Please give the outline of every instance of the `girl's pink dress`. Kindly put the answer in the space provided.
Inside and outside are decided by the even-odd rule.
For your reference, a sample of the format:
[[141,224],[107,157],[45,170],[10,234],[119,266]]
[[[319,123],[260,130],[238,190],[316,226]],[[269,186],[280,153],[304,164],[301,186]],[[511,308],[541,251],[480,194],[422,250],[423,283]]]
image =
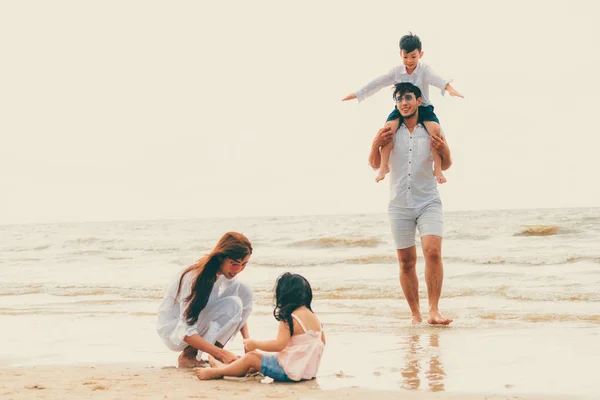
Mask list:
[[298,381],[304,379],[311,379],[316,377],[324,347],[322,340],[322,326],[320,331],[307,330],[302,322],[295,314],[290,315],[297,321],[304,331],[304,333],[292,336],[286,347],[282,351],[277,354],[277,359],[287,376],[292,380]]

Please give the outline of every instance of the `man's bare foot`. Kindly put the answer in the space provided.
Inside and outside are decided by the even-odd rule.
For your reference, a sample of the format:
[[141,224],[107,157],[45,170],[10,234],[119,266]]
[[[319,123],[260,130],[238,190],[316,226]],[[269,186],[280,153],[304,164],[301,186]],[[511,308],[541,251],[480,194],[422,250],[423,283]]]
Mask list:
[[449,325],[452,321],[453,323],[453,319],[443,317],[439,312],[440,311],[435,311],[429,313],[428,323],[432,325]]
[[443,184],[447,182],[446,178],[445,177],[441,171],[434,171],[434,173],[436,180],[438,184]]
[[379,172],[376,178],[376,182],[378,182],[384,179],[386,174],[390,172],[389,166],[381,166],[379,170]]
[[218,379],[223,378],[223,375],[219,374],[219,370],[214,368],[196,368],[194,371],[197,377],[201,380],[205,380]]
[[418,315],[413,315],[412,318],[412,324],[413,324],[417,325],[422,323],[422,318],[420,314]]

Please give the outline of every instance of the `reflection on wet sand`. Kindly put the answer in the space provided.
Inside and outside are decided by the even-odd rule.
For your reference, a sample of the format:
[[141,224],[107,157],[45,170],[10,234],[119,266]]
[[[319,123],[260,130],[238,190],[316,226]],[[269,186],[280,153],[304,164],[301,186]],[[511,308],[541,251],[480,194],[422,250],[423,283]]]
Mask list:
[[414,334],[409,336],[407,349],[405,357],[405,366],[402,368],[401,373],[403,378],[401,388],[409,390],[419,390],[421,383],[421,362],[428,357],[428,368],[425,372],[425,377],[429,386],[429,390],[433,392],[444,391],[445,387],[443,381],[446,374],[443,368],[439,353],[439,332],[430,332],[427,348],[424,348],[421,344],[421,338],[422,334]]

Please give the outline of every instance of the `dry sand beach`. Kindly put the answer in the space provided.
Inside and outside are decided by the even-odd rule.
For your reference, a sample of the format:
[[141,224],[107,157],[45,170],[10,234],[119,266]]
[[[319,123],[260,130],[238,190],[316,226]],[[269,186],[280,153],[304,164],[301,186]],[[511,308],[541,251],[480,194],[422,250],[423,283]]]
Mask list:
[[179,370],[175,368],[131,368],[120,366],[100,366],[98,367],[74,367],[17,368],[0,370],[0,397],[7,400],[28,399],[97,399],[101,400],[118,399],[241,399],[303,399],[326,400],[391,399],[414,400],[441,399],[484,400],[545,400],[570,398],[565,396],[505,395],[481,394],[415,393],[388,391],[367,390],[354,387],[330,390],[322,390],[316,380],[293,384],[264,384],[257,381],[238,382],[223,380],[201,382],[196,379],[191,370]]

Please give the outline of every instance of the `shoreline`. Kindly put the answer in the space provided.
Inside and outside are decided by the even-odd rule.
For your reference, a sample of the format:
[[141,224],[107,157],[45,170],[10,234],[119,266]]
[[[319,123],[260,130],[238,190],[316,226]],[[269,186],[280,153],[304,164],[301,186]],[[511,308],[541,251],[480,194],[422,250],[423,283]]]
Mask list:
[[513,393],[507,394],[483,393],[469,393],[467,389],[462,393],[436,392],[397,390],[380,390],[366,389],[355,386],[345,387],[341,381],[338,388],[326,389],[319,387],[319,379],[297,383],[278,383],[264,384],[256,380],[238,381],[225,380],[199,381],[195,376],[192,369],[179,369],[170,366],[162,367],[148,367],[116,364],[118,365],[18,367],[0,368],[0,397],[7,400],[28,399],[79,399],[83,398],[106,399],[127,399],[131,398],[162,399],[229,399],[233,397],[248,399],[320,399],[334,400],[338,399],[355,400],[372,397],[390,399],[425,400],[429,399],[500,400],[507,399],[534,400],[583,399],[575,396]]

